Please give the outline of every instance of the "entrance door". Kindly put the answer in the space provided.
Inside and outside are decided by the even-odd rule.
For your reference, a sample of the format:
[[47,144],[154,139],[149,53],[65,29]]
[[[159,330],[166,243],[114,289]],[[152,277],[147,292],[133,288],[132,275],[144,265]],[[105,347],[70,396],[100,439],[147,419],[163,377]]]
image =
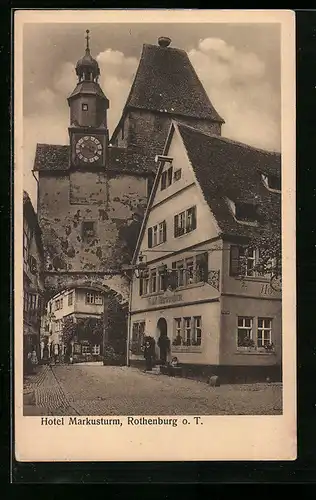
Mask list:
[[165,364],[167,360],[168,350],[169,352],[170,346],[170,340],[168,339],[167,330],[167,323],[165,319],[166,318],[160,318],[157,323],[157,328],[159,332],[158,344],[160,351],[160,359],[163,364]]

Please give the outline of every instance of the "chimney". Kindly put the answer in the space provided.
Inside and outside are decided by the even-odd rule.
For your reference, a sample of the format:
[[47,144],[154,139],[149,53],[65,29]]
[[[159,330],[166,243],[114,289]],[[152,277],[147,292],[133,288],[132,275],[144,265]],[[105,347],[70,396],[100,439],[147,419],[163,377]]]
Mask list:
[[165,48],[169,46],[171,42],[171,39],[168,37],[163,37],[163,36],[158,38],[158,44],[160,47],[164,47]]

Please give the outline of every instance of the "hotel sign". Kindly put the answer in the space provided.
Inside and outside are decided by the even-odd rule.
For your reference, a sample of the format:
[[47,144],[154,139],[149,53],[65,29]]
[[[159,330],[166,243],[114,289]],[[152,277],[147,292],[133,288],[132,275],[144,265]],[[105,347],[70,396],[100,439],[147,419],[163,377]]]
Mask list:
[[164,296],[157,296],[149,298],[148,299],[148,304],[149,306],[162,305],[174,303],[183,301],[182,300],[182,295],[180,294],[174,294],[176,295]]

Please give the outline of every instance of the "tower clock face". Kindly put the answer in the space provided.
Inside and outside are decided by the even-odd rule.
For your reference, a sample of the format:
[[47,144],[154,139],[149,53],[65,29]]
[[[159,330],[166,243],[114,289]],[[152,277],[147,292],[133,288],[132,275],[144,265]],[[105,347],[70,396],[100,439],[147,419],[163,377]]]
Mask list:
[[96,137],[92,136],[84,136],[77,141],[76,146],[76,156],[82,161],[86,163],[93,163],[97,161],[101,158],[102,152],[102,145],[100,141]]

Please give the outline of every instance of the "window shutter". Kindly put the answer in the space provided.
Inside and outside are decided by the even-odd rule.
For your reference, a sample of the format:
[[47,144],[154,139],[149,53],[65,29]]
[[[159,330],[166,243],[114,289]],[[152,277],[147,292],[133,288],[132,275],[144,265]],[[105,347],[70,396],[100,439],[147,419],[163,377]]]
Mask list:
[[196,207],[195,205],[192,209],[192,230],[196,229],[197,225],[196,216]]
[[230,250],[230,276],[237,276],[240,274],[239,255],[239,247],[235,245],[231,245]]
[[148,248],[152,248],[152,228],[148,228]]
[[163,242],[166,242],[166,221],[163,221]]
[[178,235],[178,221],[179,217],[180,216],[176,215],[174,217],[174,237],[177,237]]

